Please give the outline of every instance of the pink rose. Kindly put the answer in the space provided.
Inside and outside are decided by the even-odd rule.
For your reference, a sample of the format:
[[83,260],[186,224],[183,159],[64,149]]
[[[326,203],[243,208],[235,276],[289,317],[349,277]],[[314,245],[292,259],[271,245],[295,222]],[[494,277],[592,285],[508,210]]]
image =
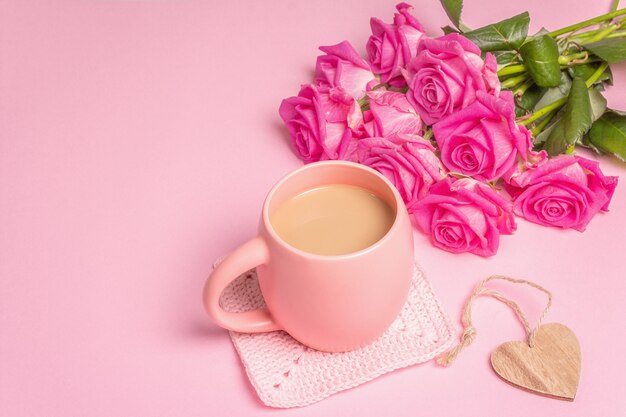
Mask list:
[[368,83],[377,81],[367,62],[357,53],[349,42],[344,41],[336,45],[330,46],[321,46],[319,49],[327,54],[317,58],[315,74],[315,81],[317,86],[321,89],[328,89],[334,87],[340,87],[357,100],[363,97],[367,88]]
[[430,235],[433,245],[447,251],[454,253],[470,252],[482,256],[492,256],[497,252],[500,234],[512,234],[516,228],[510,199],[493,189],[488,185],[469,178],[457,179],[447,178],[431,187],[427,196],[419,201],[415,207],[413,216],[420,229]]
[[418,43],[424,35],[424,29],[410,12],[412,7],[404,2],[395,6],[398,11],[394,16],[394,24],[388,24],[377,18],[371,18],[370,23],[372,33],[366,45],[368,60],[375,74],[381,74],[381,82],[398,87],[402,87],[406,85],[400,71],[416,53]]
[[322,160],[335,159],[356,160],[356,138],[362,134],[363,122],[362,114],[357,101],[341,88],[332,88],[327,92],[321,92],[313,85],[303,85],[298,96],[284,99],[280,106],[279,113],[289,132],[295,151],[300,158],[307,163]]
[[358,143],[358,162],[371,167],[383,174],[395,185],[406,204],[410,213],[418,199],[423,197],[433,183],[442,179],[445,174],[440,162],[434,152],[434,147],[426,140],[417,136],[398,135],[388,138],[376,137],[360,139]]
[[422,122],[419,116],[406,98],[405,94],[390,91],[380,90],[367,92],[369,99],[369,111],[366,111],[364,115],[366,122],[364,127],[370,137],[388,137],[396,134],[419,135],[422,133]]
[[443,163],[451,171],[458,172],[485,181],[489,181],[499,178],[512,169],[518,161],[527,159],[532,143],[530,132],[524,127],[516,124],[515,119],[513,96],[510,91],[502,92],[499,98],[481,91],[476,91],[476,100],[468,106],[447,117],[433,126],[433,132],[440,149]]
[[481,51],[475,44],[458,34],[452,33],[436,39],[423,38],[417,48],[417,54],[408,64],[403,74],[409,87],[407,94],[409,100],[416,109],[427,125],[432,125],[447,116],[469,105],[475,100],[477,91],[491,92],[498,96],[499,90],[499,81],[497,75],[497,65],[494,55],[487,53],[485,61],[480,57]]
[[514,212],[532,222],[547,226],[566,228],[572,228],[582,232],[593,216],[600,211],[608,211],[608,206],[617,185],[618,177],[604,175],[600,170],[598,162],[571,155],[561,155],[554,158],[545,160],[534,168],[522,172],[512,177],[508,188],[514,198]]

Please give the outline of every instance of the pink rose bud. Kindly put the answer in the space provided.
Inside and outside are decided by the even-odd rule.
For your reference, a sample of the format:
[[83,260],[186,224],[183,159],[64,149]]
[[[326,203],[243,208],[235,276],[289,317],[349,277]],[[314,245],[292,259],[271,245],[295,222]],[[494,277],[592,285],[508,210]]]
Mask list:
[[471,104],[476,98],[476,91],[490,92],[499,95],[499,83],[497,75],[497,64],[494,56],[488,53],[484,61],[481,57],[481,51],[475,44],[458,34],[450,34],[436,39],[423,38],[418,46],[416,55],[402,72],[409,87],[407,97],[427,125],[432,125],[447,116]]
[[387,91],[381,89],[368,92],[370,110],[367,113],[367,119],[365,125],[365,129],[370,137],[387,137],[398,134],[415,135],[422,135],[422,123],[421,119],[409,102],[404,94],[397,92]]
[[398,11],[394,16],[394,24],[388,24],[377,18],[371,18],[370,23],[372,33],[366,45],[368,60],[374,73],[381,75],[381,82],[390,84],[396,87],[402,87],[406,85],[400,71],[416,54],[417,46],[421,38],[425,36],[423,28],[410,12],[412,7],[404,2],[395,6]]
[[447,251],[454,253],[470,252],[482,256],[492,256],[497,252],[500,234],[512,234],[516,228],[510,198],[504,193],[499,193],[488,185],[469,178],[455,179],[449,177],[431,187],[427,196],[419,201],[415,207],[413,217],[420,229],[430,235],[433,245]]
[[280,106],[279,113],[289,132],[296,154],[307,163],[323,160],[338,159],[356,161],[356,138],[363,134],[363,119],[360,107],[355,99],[341,88],[332,88],[326,92],[321,92],[313,85],[303,85],[298,96],[284,99]]
[[319,49],[327,54],[317,58],[315,74],[315,82],[320,90],[329,89],[333,87],[340,87],[357,100],[363,97],[367,89],[367,84],[377,79],[372,72],[368,63],[357,53],[349,42],[344,41],[336,45],[330,46],[321,46]]
[[608,207],[617,185],[618,177],[614,176],[605,176],[600,169],[598,162],[572,155],[561,155],[551,159],[545,159],[536,166],[512,176],[508,189],[514,199],[514,212],[532,222],[547,226],[563,228],[571,228],[583,232],[594,215],[600,211],[608,211]]
[[499,98],[481,91],[476,91],[476,100],[468,106],[447,117],[433,126],[433,132],[441,152],[441,158],[447,169],[485,181],[489,181],[499,178],[512,169],[520,161],[526,161],[532,145],[531,133],[524,127],[516,124],[512,93],[508,91],[502,92]]
[[393,183],[400,193],[410,213],[418,199],[426,195],[430,186],[444,177],[445,172],[439,160],[434,152],[434,147],[426,140],[418,136],[396,135],[388,138],[379,137],[365,138],[358,141],[358,161],[378,171],[384,175]]

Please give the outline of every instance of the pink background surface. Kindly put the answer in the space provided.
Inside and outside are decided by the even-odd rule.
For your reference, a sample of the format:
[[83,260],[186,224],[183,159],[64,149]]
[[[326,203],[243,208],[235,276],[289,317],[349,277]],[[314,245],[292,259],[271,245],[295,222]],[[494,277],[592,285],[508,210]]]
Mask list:
[[[416,233],[416,257],[455,322],[465,298],[477,281],[494,272],[535,280],[554,291],[554,306],[546,321],[562,321],[574,330],[582,343],[583,364],[577,400],[571,404],[528,394],[501,382],[488,366],[489,353],[502,342],[523,337],[522,329],[505,305],[482,299],[473,309],[478,338],[449,370],[430,363],[398,371],[307,408],[283,411],[265,408],[254,395],[226,332],[210,324],[201,307],[200,292],[213,260],[253,236],[264,194],[280,176],[301,165],[290,149],[277,114],[278,103],[311,78],[317,46],[349,39],[362,51],[369,32],[369,16],[391,19],[394,1],[348,1],[199,2],[115,1],[0,2],[0,416],[115,416],[318,415],[528,415],[609,416],[626,415],[626,339],[623,322],[626,283],[623,266],[626,225],[626,176],[618,188],[609,214],[596,217],[584,234],[543,228],[521,221],[516,235],[503,237],[498,255],[488,260],[471,255],[455,256],[432,248],[425,237]],[[563,26],[607,11],[609,1],[527,1],[466,0],[465,22],[476,27],[528,9],[534,28]],[[416,13],[431,34],[447,22],[437,0],[415,0]],[[534,319],[544,306],[539,294],[507,289]],[[626,70],[616,70],[616,85],[609,93],[610,106],[626,109]],[[607,174],[626,175],[625,165],[605,158],[601,164]]]

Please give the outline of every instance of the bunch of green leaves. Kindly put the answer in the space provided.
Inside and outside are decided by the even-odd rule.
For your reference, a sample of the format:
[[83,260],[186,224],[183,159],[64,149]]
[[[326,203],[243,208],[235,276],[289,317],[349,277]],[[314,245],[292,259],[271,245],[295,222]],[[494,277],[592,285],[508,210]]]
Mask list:
[[525,12],[504,20],[473,30],[461,21],[463,0],[440,0],[453,25],[442,28],[445,33],[457,32],[468,38],[479,46],[483,54],[492,53],[496,56],[502,88],[511,90],[515,96],[517,122],[527,126],[533,134],[535,149],[545,149],[551,156],[572,152],[576,145],[588,147],[599,153],[608,153],[626,161],[626,113],[607,108],[607,103],[602,93],[607,85],[614,84],[610,65],[626,61],[626,9],[618,9],[619,0],[612,0],[609,13],[553,31],[542,29],[534,35],[529,35],[530,15]]

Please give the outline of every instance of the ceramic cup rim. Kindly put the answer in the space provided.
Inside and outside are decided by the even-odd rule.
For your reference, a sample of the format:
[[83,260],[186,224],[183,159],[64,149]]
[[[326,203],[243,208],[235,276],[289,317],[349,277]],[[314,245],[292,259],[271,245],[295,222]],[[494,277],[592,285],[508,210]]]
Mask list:
[[[331,160],[333,161],[322,161],[307,164],[289,173],[283,177],[272,187],[267,196],[263,205],[262,214],[262,220],[266,230],[270,237],[282,247],[286,250],[304,258],[329,261],[336,260],[343,260],[357,257],[365,255],[375,250],[390,240],[400,226],[401,211],[405,206],[403,200],[395,186],[383,175],[377,171],[367,166],[353,162],[347,161]],[[321,167],[329,167],[327,166],[344,167],[359,170],[376,177],[383,182],[393,196],[395,203],[395,216],[394,221],[383,237],[367,247],[354,252],[338,255],[322,255],[309,252],[296,248],[285,241],[274,229],[270,221],[269,208],[272,201],[276,193],[287,181],[308,171],[318,170]]]

